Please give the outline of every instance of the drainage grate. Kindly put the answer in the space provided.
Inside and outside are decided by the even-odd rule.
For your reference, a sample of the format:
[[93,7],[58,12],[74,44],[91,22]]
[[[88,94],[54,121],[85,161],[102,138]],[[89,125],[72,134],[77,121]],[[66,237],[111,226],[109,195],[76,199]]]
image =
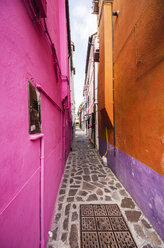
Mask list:
[[93,205],[93,209],[94,209],[95,216],[107,216],[107,214],[106,210],[105,205]]
[[94,216],[93,208],[92,205],[81,205],[81,215],[84,216]]
[[124,220],[122,217],[110,217],[110,221],[113,229],[114,231],[117,230],[128,230],[128,229]]
[[137,248],[137,247],[128,228],[119,208],[117,204],[90,204],[84,205],[84,204],[80,206],[81,235],[81,248]]
[[94,217],[82,217],[82,230],[96,230],[96,226]]
[[97,234],[97,232],[82,232],[82,243],[81,247],[84,248],[99,248],[99,244]]
[[96,222],[97,230],[105,230],[103,231],[108,230],[112,230],[110,222],[108,217],[96,217]]
[[136,246],[132,238],[130,233],[128,232],[115,232],[116,239],[118,243],[118,247],[121,248],[136,248]]

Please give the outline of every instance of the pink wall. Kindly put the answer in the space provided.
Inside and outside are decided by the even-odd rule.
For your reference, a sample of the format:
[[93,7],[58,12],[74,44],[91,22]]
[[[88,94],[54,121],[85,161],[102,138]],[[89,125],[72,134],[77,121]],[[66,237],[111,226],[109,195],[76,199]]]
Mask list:
[[[67,86],[69,91],[69,84],[61,81],[57,82],[53,63],[50,43],[48,40],[43,27],[32,21],[30,14],[22,0],[2,0],[0,4],[0,52],[1,56],[0,65],[1,84],[0,97],[0,104],[1,108],[0,115],[0,149],[1,153],[0,160],[0,236],[0,247],[19,248],[39,247],[40,239],[40,159],[41,152],[40,147],[40,139],[31,142],[28,130],[29,121],[28,118],[28,89],[27,84],[29,79],[35,85],[39,83],[46,92],[59,106],[62,110],[62,97],[63,87]],[[47,236],[50,226],[58,189],[63,171],[64,167],[64,151],[66,146],[68,156],[71,143],[71,126],[66,125],[71,121],[70,108],[64,112],[57,108],[42,92],[41,95],[42,131],[44,135],[45,147],[44,158],[44,239],[47,240]],[[69,64],[68,57],[65,9],[65,0],[60,0],[56,1],[50,0],[47,3],[47,15],[46,22],[50,35],[55,46],[61,69],[62,74],[69,77]],[[63,133],[67,128],[67,136]]]

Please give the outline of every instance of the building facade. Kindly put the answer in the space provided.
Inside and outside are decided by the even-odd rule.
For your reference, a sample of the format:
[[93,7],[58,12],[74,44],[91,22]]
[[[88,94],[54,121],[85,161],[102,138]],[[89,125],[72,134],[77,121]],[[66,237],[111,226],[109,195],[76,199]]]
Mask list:
[[91,35],[88,40],[88,45],[86,61],[85,76],[85,80],[83,90],[84,102],[85,122],[85,131],[89,138],[96,148],[98,148],[99,144],[98,139],[98,117],[97,96],[97,78],[98,70],[99,54],[98,49],[99,51],[99,46],[97,37],[97,33],[92,35]]
[[73,64],[73,54],[75,51],[75,46],[73,42],[71,42],[71,49],[70,64],[70,88],[71,100],[71,104],[72,120],[72,134],[74,138],[75,135],[75,101],[74,86],[74,82],[75,68]]
[[164,90],[163,86],[164,56],[164,33],[162,32],[164,25],[164,6],[162,0],[153,1],[139,0],[141,1],[102,0],[98,1],[94,0],[93,5],[94,13],[96,13],[98,18],[98,31],[100,42],[100,59],[98,77],[98,107],[99,129],[99,147],[101,156],[105,155],[107,143],[105,130],[108,130],[109,148],[107,158],[110,166],[120,180],[133,197],[139,206],[162,238],[164,239],[164,179],[164,157],[163,148],[164,120],[163,116],[164,110]]
[[0,146],[1,150],[0,165],[0,223],[1,227],[0,234],[0,247],[7,248],[15,247],[19,248],[46,247],[46,243],[48,238],[55,203],[66,160],[72,145],[71,135],[72,131],[72,124],[70,90],[69,57],[71,57],[68,1],[63,0],[49,1],[37,0],[11,1],[7,0],[0,3],[0,40],[1,44],[0,48],[1,56],[0,68],[1,72],[1,82],[0,99],[1,103],[0,122]]

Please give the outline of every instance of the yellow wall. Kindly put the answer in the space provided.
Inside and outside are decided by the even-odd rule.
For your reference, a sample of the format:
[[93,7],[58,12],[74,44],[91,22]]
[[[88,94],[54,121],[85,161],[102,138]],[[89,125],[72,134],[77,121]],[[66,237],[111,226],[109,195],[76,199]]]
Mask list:
[[100,134],[102,131],[104,138],[105,136],[105,131],[106,126],[110,125],[112,128],[113,122],[113,97],[112,68],[112,38],[111,34],[112,30],[111,19],[111,3],[110,1],[103,3],[103,1],[99,1],[99,7],[100,11],[98,21],[99,26],[100,48],[100,61],[99,65],[98,84],[98,98],[99,106],[98,104],[99,116],[99,126]]

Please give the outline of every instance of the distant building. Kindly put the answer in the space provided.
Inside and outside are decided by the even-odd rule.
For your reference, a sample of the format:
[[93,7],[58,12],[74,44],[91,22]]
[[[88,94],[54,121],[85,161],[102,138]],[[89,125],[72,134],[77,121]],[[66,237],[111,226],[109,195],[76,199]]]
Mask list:
[[71,99],[71,103],[72,119],[72,128],[73,138],[75,134],[75,103],[74,88],[74,82],[75,68],[73,64],[73,54],[75,51],[75,46],[73,42],[71,42],[71,50],[70,65],[70,85]]
[[99,46],[97,37],[97,33],[92,35],[91,35],[88,40],[88,45],[86,61],[85,78],[85,80],[83,90],[84,101],[85,123],[85,130],[93,144],[98,148],[99,144],[98,139],[98,118],[97,97],[97,82],[98,64],[95,62],[99,62]]

